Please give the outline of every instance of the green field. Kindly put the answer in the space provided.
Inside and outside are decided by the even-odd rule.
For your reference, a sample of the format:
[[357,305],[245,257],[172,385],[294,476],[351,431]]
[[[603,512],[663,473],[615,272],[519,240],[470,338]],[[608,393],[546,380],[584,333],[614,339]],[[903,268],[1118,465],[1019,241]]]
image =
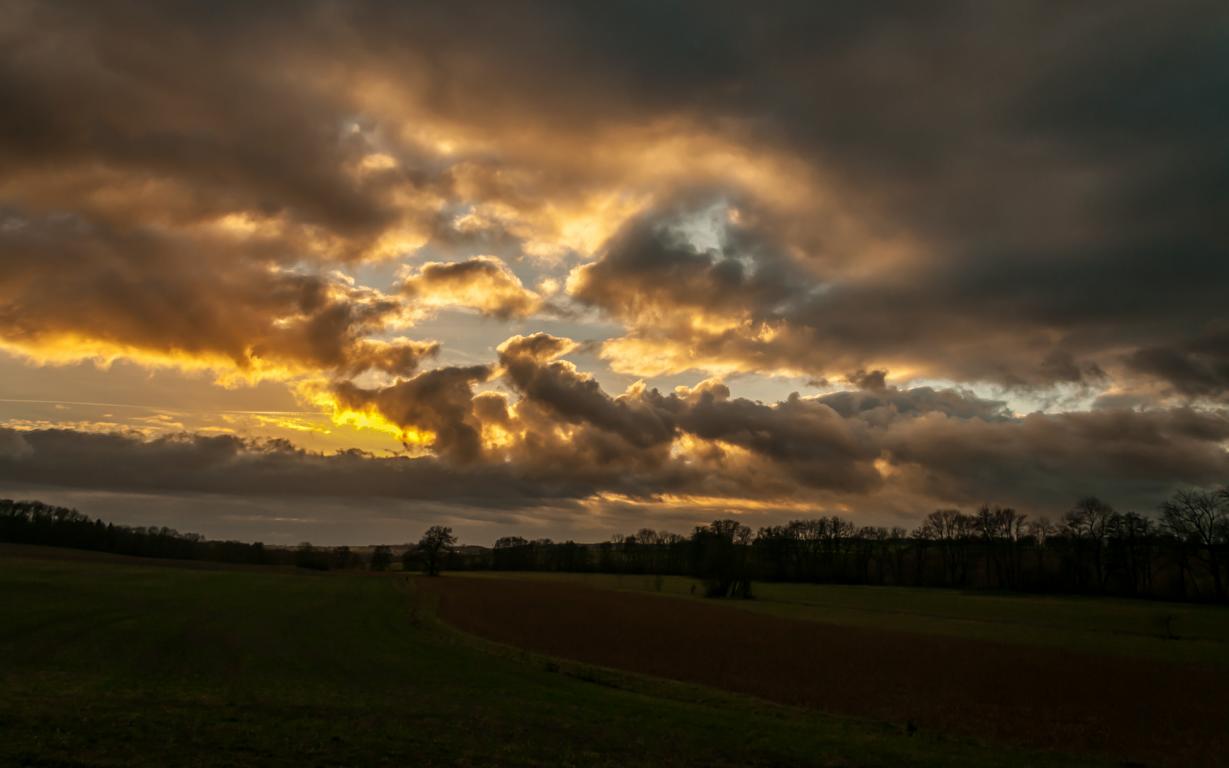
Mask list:
[[[1186,663],[1229,665],[1229,611],[1222,607],[1123,599],[1024,595],[894,587],[755,583],[753,600],[732,600],[725,604],[735,608],[841,625],[953,636]],[[602,574],[474,573],[467,577],[494,578],[513,575],[517,578],[573,581],[603,588],[659,593],[667,596],[702,599],[698,582],[687,577]]]
[[206,570],[105,560],[61,560],[4,553],[0,570],[0,764],[52,766],[162,765],[977,765],[1088,765],[1084,761],[1008,751],[926,733],[908,736],[900,726],[822,716],[718,692],[553,661],[471,640],[435,622],[407,576],[247,570]]

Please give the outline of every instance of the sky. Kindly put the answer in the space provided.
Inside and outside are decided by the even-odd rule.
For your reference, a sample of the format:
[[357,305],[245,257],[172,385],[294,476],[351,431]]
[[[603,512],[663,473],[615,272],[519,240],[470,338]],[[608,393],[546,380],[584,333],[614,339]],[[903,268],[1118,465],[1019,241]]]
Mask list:
[[0,470],[0,496],[43,499],[111,520],[270,543],[360,544],[414,540],[428,524],[451,525],[466,543],[488,544],[503,534],[594,541],[644,527],[681,531],[722,516],[757,527],[820,514],[909,529],[934,508],[1007,504],[1030,516],[1057,518],[1084,494],[1147,513],[1174,490],[1229,482],[1229,6],[1221,2],[958,3],[702,2],[95,2],[0,0]]

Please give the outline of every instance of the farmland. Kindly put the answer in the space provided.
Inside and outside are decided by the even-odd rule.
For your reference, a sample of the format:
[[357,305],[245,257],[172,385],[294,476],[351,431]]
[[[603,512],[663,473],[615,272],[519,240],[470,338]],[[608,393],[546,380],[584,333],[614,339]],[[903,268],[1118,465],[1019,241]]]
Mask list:
[[[738,691],[789,704],[892,722],[913,722],[917,726],[1052,750],[1069,749],[1134,761],[1180,765],[1213,764],[1229,747],[1218,713],[1225,711],[1229,671],[1222,666],[1162,662],[1148,658],[1078,652],[1024,642],[991,641],[955,635],[954,629],[970,622],[960,619],[944,633],[922,633],[791,618],[730,607],[753,605],[755,601],[719,603],[589,587],[595,579],[453,579],[424,582],[423,587],[438,595],[440,614],[458,626],[489,638],[559,656]],[[924,596],[958,614],[968,597],[955,593]],[[796,587],[793,591],[816,596],[839,589]],[[1054,600],[1054,616],[1062,616],[1065,601]],[[898,623],[911,624],[917,613],[907,615]]]
[[[162,765],[941,765],[987,766],[1097,764],[1088,754],[1072,757],[1047,749],[991,744],[988,737],[880,718],[828,714],[806,707],[784,705],[688,682],[649,677],[576,658],[576,653],[542,654],[474,639],[436,620],[437,606],[455,620],[455,596],[440,600],[442,590],[528,584],[449,577],[429,581],[400,574],[310,573],[290,569],[210,567],[9,547],[0,558],[0,764],[73,766]],[[605,613],[609,596],[692,606],[686,600],[561,584]],[[696,600],[694,606],[733,617],[770,618]],[[551,584],[528,583],[530,597],[546,595]]]
[[[1229,665],[1229,610],[1215,606],[1098,597],[1044,596],[958,590],[781,583],[756,583],[754,600],[733,600],[722,604],[731,608],[836,625],[1035,645],[1099,654],[1191,664]],[[469,577],[551,581],[701,600],[702,587],[696,579],[678,576],[548,573],[473,573]]]

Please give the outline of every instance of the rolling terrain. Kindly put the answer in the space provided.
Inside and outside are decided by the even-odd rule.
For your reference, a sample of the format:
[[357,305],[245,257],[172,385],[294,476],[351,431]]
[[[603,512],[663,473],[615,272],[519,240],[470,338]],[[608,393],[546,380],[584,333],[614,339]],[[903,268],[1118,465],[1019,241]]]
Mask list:
[[[881,626],[850,624],[848,613],[823,622],[815,600],[844,589],[793,585],[784,593],[812,600],[788,617],[790,602],[701,600],[598,587],[610,578],[456,578],[420,581],[421,588],[437,597],[440,616],[468,632],[551,655],[745,693],[786,704],[1055,751],[1075,751],[1144,764],[1215,765],[1229,750],[1229,739],[1217,714],[1226,710],[1229,670],[1223,666],[1075,650],[1031,642],[1027,630],[1010,639],[985,640],[979,623],[991,622],[995,608],[975,605],[981,597],[933,591],[917,595],[914,610],[900,613],[895,627],[882,627],[892,614],[882,602],[875,611]],[[1014,626],[1049,620],[1049,632],[1113,632],[1094,617],[1084,626],[1063,626],[1061,617],[1071,609],[1064,598],[1043,598],[1023,604]],[[951,625],[943,633],[901,630],[942,607]],[[1170,639],[1174,656],[1183,656],[1182,639]],[[1141,604],[1114,606],[1120,612],[1147,608]],[[918,590],[896,590],[898,599]],[[874,601],[874,587],[860,593]],[[956,634],[966,626],[970,636]]]
[[[508,647],[462,634],[436,619],[437,606],[451,617],[453,608],[436,598],[434,590],[485,582],[453,576],[429,581],[400,574],[320,573],[258,568],[184,567],[177,563],[70,554],[51,549],[8,547],[0,561],[0,764],[56,766],[189,765],[1091,765],[1097,759],[990,743],[984,738],[895,722],[826,714],[809,709]],[[577,588],[598,598],[625,593]],[[724,605],[710,609],[755,618]]]

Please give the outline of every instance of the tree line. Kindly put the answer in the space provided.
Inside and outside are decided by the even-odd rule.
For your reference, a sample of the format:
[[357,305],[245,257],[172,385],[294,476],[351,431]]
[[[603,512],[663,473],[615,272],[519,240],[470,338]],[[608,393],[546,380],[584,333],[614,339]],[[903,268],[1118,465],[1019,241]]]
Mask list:
[[[0,542],[63,547],[132,556],[259,565],[280,565],[320,571],[361,569],[379,571],[390,570],[399,558],[392,546],[376,546],[367,554],[347,546],[321,547],[305,542],[294,548],[267,547],[262,543],[210,540],[196,533],[183,533],[167,527],[128,527],[92,518],[73,509],[32,501],[0,500]],[[433,525],[417,545],[403,546],[399,555],[402,567],[437,574],[457,541],[450,528]]]
[[694,576],[710,596],[751,596],[753,580],[933,587],[1111,595],[1176,600],[1229,602],[1229,490],[1183,491],[1176,493],[1152,515],[1119,511],[1096,497],[1081,498],[1059,521],[1030,517],[1008,507],[985,505],[971,514],[955,509],[935,509],[915,529],[858,526],[838,516],[821,516],[753,530],[735,520],[716,520],[685,535],[646,529],[597,544],[505,537],[492,547],[458,547],[451,528],[432,526],[417,544],[396,548],[381,545],[364,554],[346,547],[316,547],[306,543],[293,550],[232,541],[214,541],[164,528],[135,528],[105,523],[72,510],[31,501],[0,500],[0,541],[73,547],[128,555],[296,566],[312,569],[420,570],[433,576],[443,570],[562,571]]
[[91,518],[73,509],[46,504],[38,501],[17,501],[0,498],[0,541],[80,549],[134,556],[254,564],[289,564],[289,559],[259,543],[208,540],[198,534],[184,533],[165,527],[133,527],[118,525]]
[[1110,595],[1193,601],[1229,602],[1229,488],[1214,492],[1184,491],[1174,494],[1153,516],[1119,511],[1096,497],[1081,498],[1060,520],[1032,518],[1009,507],[985,505],[971,514],[950,508],[932,511],[915,529],[858,526],[836,515],[805,519],[753,530],[733,519],[696,527],[689,536],[646,529],[594,546],[510,537],[498,540],[493,550],[456,558],[451,567],[508,570],[585,571],[692,576],[702,579],[711,596],[749,595],[753,580],[932,587]]

